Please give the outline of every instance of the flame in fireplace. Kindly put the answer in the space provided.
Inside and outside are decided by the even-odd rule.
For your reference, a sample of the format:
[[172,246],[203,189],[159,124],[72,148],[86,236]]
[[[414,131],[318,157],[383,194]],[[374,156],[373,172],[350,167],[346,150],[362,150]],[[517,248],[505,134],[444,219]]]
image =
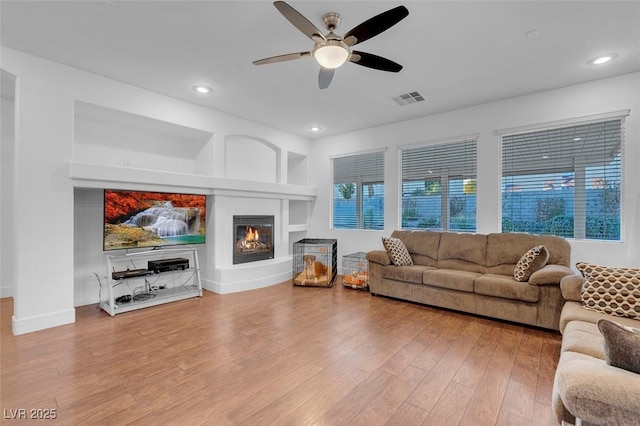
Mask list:
[[257,229],[251,227],[247,227],[247,230],[245,236],[245,241],[250,242],[255,241],[259,241],[259,234]]
[[269,248],[266,244],[260,241],[260,237],[258,229],[247,225],[245,232],[244,238],[239,239],[236,245],[239,251],[244,251],[263,250]]

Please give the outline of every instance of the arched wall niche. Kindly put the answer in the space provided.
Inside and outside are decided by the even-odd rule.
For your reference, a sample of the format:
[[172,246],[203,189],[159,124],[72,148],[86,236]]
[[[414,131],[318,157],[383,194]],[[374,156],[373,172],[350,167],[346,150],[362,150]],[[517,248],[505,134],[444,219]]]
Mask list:
[[270,141],[263,139],[245,135],[229,135],[225,137],[225,177],[227,178],[275,183],[281,183],[281,149]]

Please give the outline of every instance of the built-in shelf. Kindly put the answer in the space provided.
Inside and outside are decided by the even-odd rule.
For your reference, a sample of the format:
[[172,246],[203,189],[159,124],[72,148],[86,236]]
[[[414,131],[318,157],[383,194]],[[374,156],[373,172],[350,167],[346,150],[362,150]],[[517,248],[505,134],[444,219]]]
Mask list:
[[213,175],[213,133],[205,130],[193,128],[182,125],[88,103],[76,101],[74,111],[73,161],[100,164],[106,166],[117,166],[168,172],[201,175]]
[[137,188],[131,188],[132,184],[149,185],[160,185],[165,188],[172,187],[185,187],[203,190],[208,190],[211,186],[211,177],[199,175],[125,167],[121,167],[73,161],[69,163],[69,176],[73,181],[75,187],[100,188],[111,188],[126,187],[126,189],[139,189]]
[[300,224],[296,225],[289,225],[288,230],[290,233],[305,232],[308,230],[308,225],[306,224]]
[[[245,136],[228,136],[228,155],[235,153],[238,162],[251,160],[255,162],[251,174],[242,174],[224,177],[214,176],[213,164],[214,142],[212,132],[93,104],[76,101],[74,111],[74,125],[73,158],[69,165],[69,175],[76,187],[97,188],[117,188],[151,190],[192,190],[198,193],[235,197],[264,198],[294,200],[305,203],[305,207],[295,206],[293,214],[294,224],[306,223],[306,204],[318,196],[315,188],[307,186],[307,156],[296,153],[287,153],[287,183],[279,183],[279,149],[269,142]],[[247,146],[255,146],[263,150],[252,156],[246,156]],[[263,161],[268,154],[272,161]]]
[[262,182],[214,177],[212,179],[212,187],[214,195],[238,196],[261,198],[273,198],[304,201],[306,202],[314,200],[317,196],[317,188],[308,186]]
[[314,187],[250,181],[217,177],[132,168],[77,162],[69,162],[69,177],[73,180],[75,187],[98,188],[152,189],[165,190],[172,188],[191,189],[199,193],[215,195],[284,199],[300,201],[306,203],[316,198],[318,190]]

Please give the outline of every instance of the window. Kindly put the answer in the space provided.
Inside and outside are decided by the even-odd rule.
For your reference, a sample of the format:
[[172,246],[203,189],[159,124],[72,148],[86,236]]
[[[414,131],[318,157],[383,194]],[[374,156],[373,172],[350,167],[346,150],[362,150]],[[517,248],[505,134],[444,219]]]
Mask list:
[[476,231],[476,169],[477,143],[475,139],[404,149],[401,154],[401,178],[402,192],[400,217],[402,229],[426,229],[471,232]]
[[601,240],[620,240],[621,174],[621,149],[623,137],[623,118],[537,131],[502,135],[502,232],[527,232],[539,234],[550,234],[570,238]]
[[369,229],[382,230],[384,226],[384,151],[373,152],[341,157],[333,159],[333,172],[334,176],[333,191],[333,228],[350,229]]

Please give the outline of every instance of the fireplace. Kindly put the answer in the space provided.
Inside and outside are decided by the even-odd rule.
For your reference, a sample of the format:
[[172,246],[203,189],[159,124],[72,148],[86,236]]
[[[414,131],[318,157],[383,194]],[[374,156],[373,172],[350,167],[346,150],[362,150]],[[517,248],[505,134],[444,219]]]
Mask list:
[[274,216],[233,216],[233,264],[238,264],[274,258]]

